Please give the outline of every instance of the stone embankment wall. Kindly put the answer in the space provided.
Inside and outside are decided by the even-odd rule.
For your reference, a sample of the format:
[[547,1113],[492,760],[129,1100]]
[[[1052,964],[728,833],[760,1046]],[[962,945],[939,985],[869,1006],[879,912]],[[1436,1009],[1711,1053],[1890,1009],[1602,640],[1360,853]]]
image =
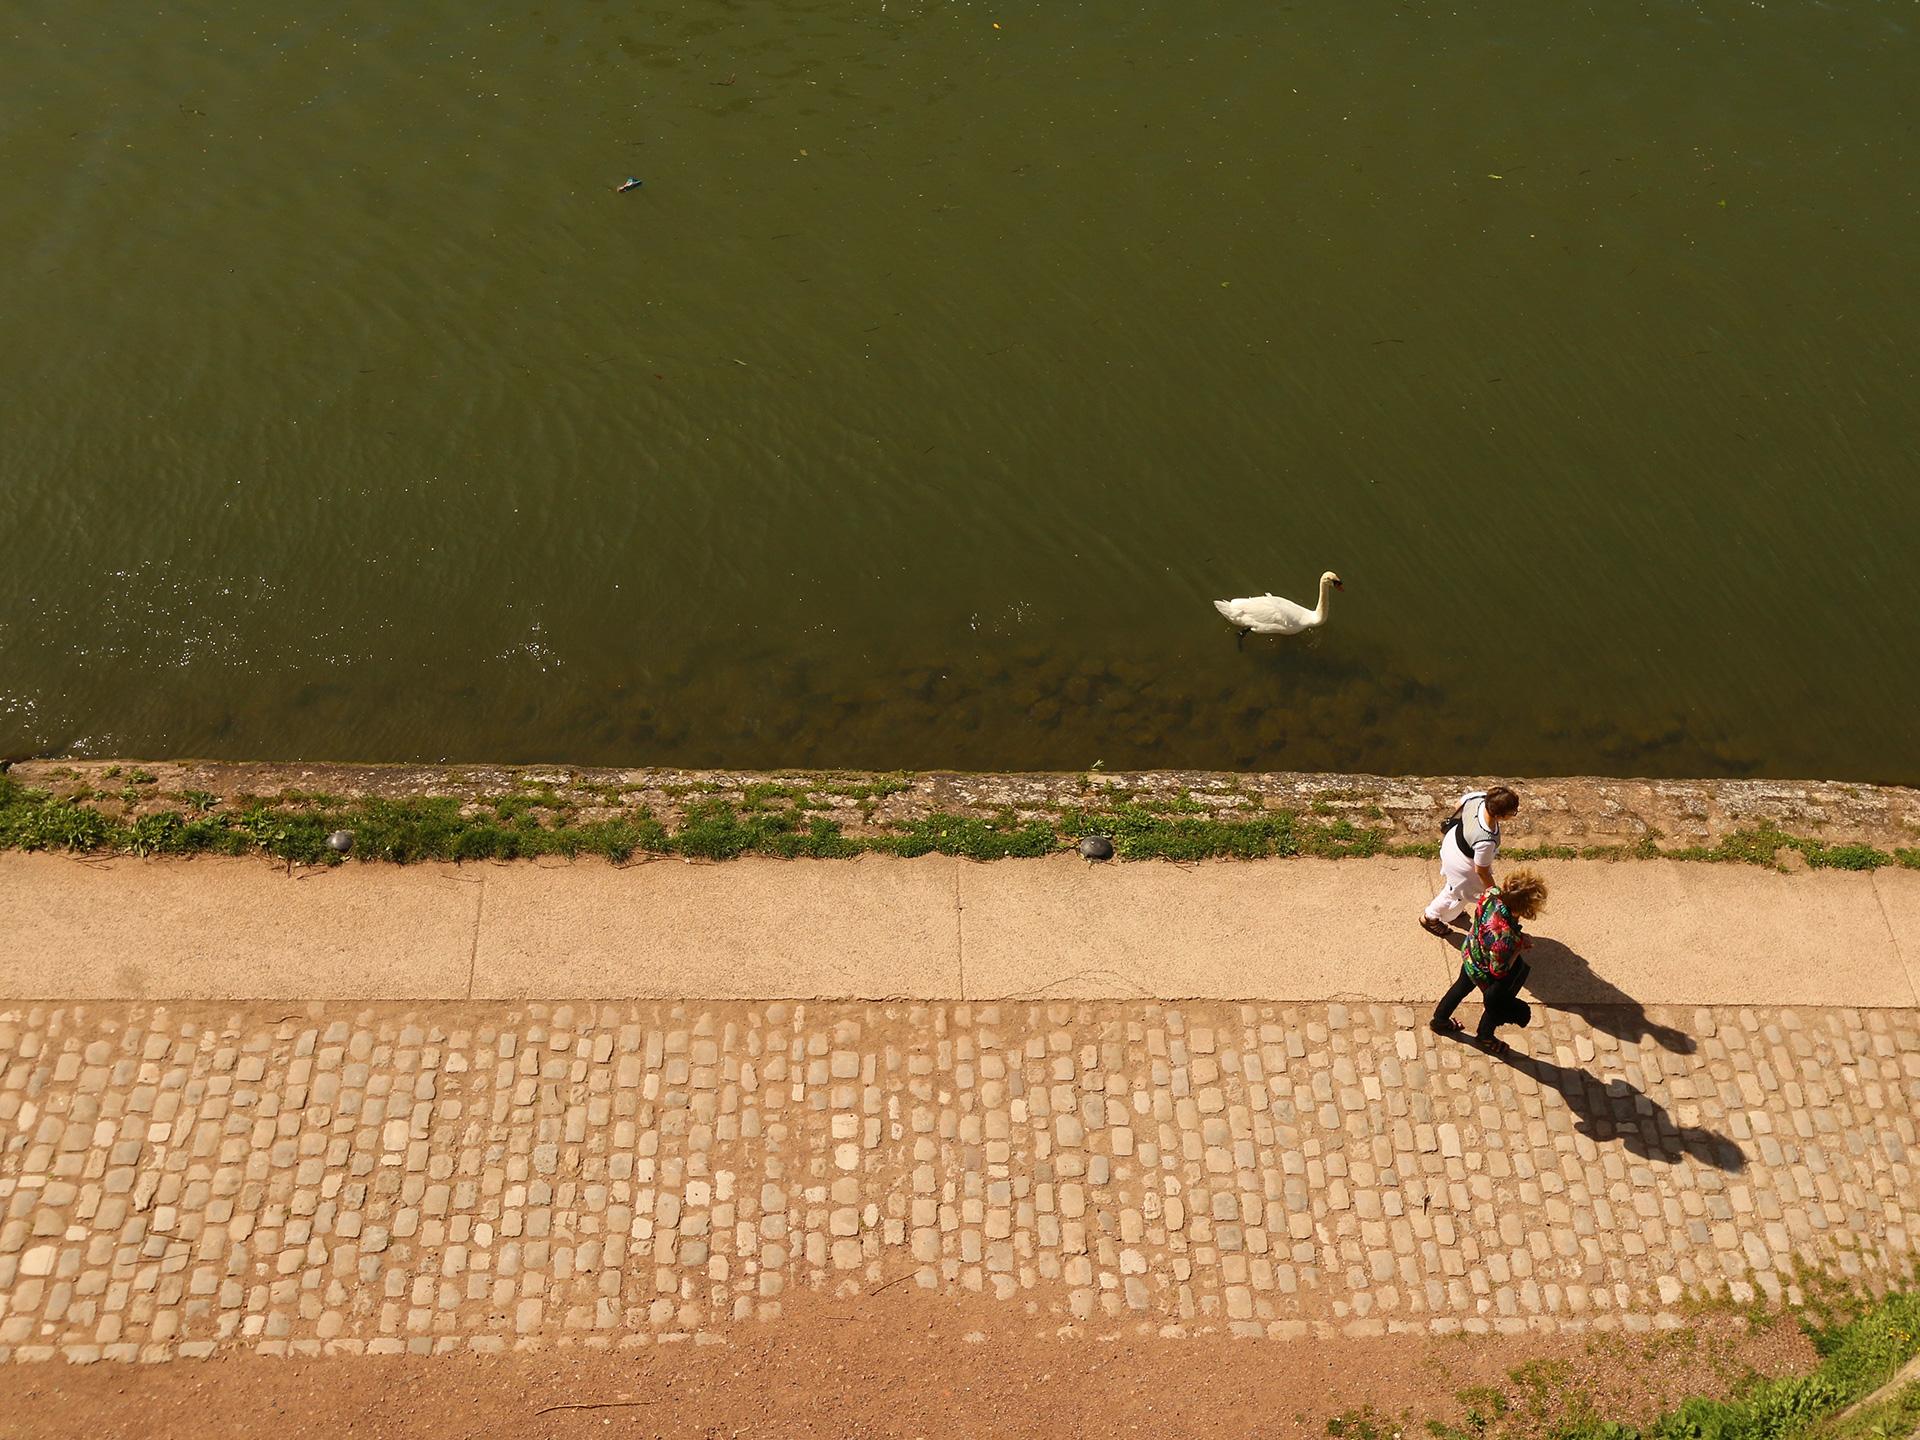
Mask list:
[[10,772],[21,783],[63,794],[84,794],[134,815],[179,805],[180,796],[198,793],[219,799],[333,797],[340,799],[454,797],[477,808],[517,793],[560,801],[582,821],[645,813],[674,829],[690,807],[719,800],[750,807],[772,798],[838,822],[848,835],[885,834],[932,814],[1039,820],[1124,803],[1234,818],[1275,810],[1345,819],[1387,833],[1389,843],[1428,843],[1464,789],[1503,781],[1520,789],[1526,803],[1509,833],[1515,845],[1610,846],[1655,842],[1663,848],[1710,845],[1733,834],[1767,827],[1833,844],[1913,847],[1920,838],[1920,789],[1818,781],[1388,776],[1182,771],[997,774],[740,771],[549,766],[397,765],[70,760],[19,762]]

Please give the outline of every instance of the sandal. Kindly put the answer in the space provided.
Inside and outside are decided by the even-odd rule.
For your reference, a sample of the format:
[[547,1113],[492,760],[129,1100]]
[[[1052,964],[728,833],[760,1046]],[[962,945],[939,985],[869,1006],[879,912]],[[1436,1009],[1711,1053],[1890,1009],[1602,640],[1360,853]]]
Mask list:
[[1420,919],[1420,926],[1430,934],[1443,939],[1452,939],[1452,933],[1446,924],[1430,916],[1422,915]]
[[1429,1027],[1432,1032],[1443,1037],[1458,1039],[1464,1036],[1464,1027],[1460,1021],[1456,1019],[1450,1018],[1445,1021],[1430,1020]]

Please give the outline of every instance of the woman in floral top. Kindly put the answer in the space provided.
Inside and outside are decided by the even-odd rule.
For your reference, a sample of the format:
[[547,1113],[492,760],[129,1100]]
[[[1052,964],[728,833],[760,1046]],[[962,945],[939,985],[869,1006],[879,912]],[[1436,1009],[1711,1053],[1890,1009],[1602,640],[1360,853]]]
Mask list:
[[1437,1006],[1430,1025],[1436,1033],[1452,1036],[1463,1035],[1463,1027],[1451,1016],[1471,988],[1480,988],[1483,1008],[1474,1043],[1492,1053],[1502,1053],[1508,1047],[1493,1034],[1507,1013],[1530,968],[1520,953],[1532,943],[1522,932],[1522,921],[1536,918],[1548,892],[1543,878],[1525,869],[1510,872],[1503,883],[1488,889],[1477,902],[1462,950],[1461,972]]

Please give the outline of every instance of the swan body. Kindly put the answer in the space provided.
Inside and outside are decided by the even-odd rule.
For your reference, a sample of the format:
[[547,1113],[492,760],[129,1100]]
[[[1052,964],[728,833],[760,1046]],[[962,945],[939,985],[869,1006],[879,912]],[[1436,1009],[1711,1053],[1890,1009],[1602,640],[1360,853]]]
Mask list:
[[1321,574],[1317,607],[1311,611],[1294,601],[1268,594],[1213,602],[1217,611],[1238,629],[1242,638],[1248,633],[1283,635],[1293,635],[1325,623],[1328,612],[1328,597],[1331,589],[1343,589],[1343,583],[1336,573],[1329,571]]

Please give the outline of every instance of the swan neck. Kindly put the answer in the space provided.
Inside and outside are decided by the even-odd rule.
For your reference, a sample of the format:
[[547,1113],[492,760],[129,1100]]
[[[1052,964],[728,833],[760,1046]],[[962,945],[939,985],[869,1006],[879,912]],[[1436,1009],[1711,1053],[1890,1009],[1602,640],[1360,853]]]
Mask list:
[[1312,619],[1315,624],[1323,623],[1326,617],[1331,584],[1329,580],[1323,576],[1320,581],[1317,607],[1313,613]]

